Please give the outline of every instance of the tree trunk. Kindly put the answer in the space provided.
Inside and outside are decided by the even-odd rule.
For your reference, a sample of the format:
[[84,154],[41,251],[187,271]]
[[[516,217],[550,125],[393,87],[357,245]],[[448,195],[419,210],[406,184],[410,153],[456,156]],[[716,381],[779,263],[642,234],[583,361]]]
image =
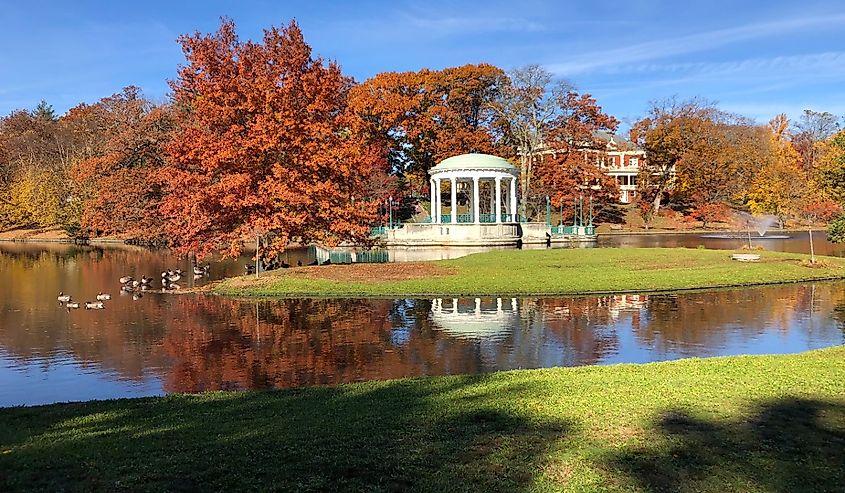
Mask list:
[[259,255],[260,247],[260,235],[256,235],[256,251],[255,256],[256,260],[255,261],[255,271],[256,279],[260,278],[259,277],[260,265]]
[[522,200],[520,202],[520,213],[521,217],[527,217],[527,199],[530,188],[530,183],[532,163],[532,156],[526,152],[522,154],[521,159],[522,166],[521,175]]
[[653,201],[652,216],[655,217],[658,215],[660,206],[661,206],[663,190],[662,184],[656,193]]

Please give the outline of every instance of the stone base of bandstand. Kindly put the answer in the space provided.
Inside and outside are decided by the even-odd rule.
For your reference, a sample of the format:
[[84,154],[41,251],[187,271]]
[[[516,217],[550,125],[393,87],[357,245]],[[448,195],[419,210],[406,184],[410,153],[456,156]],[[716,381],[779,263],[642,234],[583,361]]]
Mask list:
[[429,247],[444,246],[477,247],[515,247],[520,244],[587,243],[596,241],[596,235],[565,235],[553,234],[550,226],[544,223],[472,223],[466,224],[454,223],[434,224],[428,223],[412,224],[405,223],[401,228],[389,229],[383,243],[389,247]]

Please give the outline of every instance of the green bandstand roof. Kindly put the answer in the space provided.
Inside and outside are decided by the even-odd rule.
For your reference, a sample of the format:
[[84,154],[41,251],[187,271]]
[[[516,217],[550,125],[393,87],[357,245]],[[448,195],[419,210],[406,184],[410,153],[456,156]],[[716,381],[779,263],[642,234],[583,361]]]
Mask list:
[[444,160],[432,168],[430,172],[437,172],[457,170],[499,170],[513,173],[516,169],[510,162],[503,158],[493,155],[477,153],[471,153],[451,157]]

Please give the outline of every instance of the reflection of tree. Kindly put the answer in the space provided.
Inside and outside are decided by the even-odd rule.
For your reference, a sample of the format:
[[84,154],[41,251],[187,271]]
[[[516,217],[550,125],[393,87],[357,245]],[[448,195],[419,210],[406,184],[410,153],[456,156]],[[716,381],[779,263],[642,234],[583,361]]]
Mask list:
[[[291,387],[390,378],[422,374],[473,373],[480,370],[471,356],[472,345],[458,341],[443,344],[437,333],[428,329],[427,318],[418,316],[428,303],[420,301],[295,299],[270,302],[248,303],[218,298],[193,297],[182,300],[182,309],[190,314],[179,329],[168,331],[162,346],[175,363],[165,378],[167,391],[192,391],[229,388]],[[404,317],[403,325],[411,330],[411,336],[401,344],[394,344],[395,321]]]
[[648,346],[663,351],[676,351],[682,354],[703,356],[727,345],[738,332],[747,340],[774,329],[785,336],[799,325],[809,325],[808,331],[826,332],[834,329],[828,318],[838,300],[842,298],[833,284],[806,284],[798,285],[722,290],[694,293],[654,295],[649,297],[645,318],[634,330],[637,338]]
[[565,365],[595,364],[618,351],[618,337],[610,309],[612,301],[610,297],[575,297],[577,298],[553,299],[544,298],[528,301],[539,313],[542,326],[565,352]]
[[[170,299],[151,295],[136,303],[118,295],[118,278],[127,274],[139,277],[143,274],[154,276],[163,269],[188,266],[187,260],[178,258],[165,251],[122,245],[99,247],[64,244],[35,244],[9,243],[0,245],[0,345],[8,356],[24,363],[38,360],[44,366],[52,366],[52,360],[68,355],[84,366],[93,365],[117,374],[120,378],[139,379],[150,373],[149,369],[168,366],[165,356],[156,348],[170,324],[172,317]],[[78,309],[70,313],[59,307],[55,299],[60,290],[70,294],[78,301],[92,300],[101,291],[114,295],[105,310],[93,312]],[[224,273],[239,269],[235,262],[214,265]]]

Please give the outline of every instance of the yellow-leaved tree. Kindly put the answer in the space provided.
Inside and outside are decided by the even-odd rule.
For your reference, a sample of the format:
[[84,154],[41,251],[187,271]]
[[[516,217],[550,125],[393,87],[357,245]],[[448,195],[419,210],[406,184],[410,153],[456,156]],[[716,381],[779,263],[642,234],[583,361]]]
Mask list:
[[770,132],[771,158],[764,162],[752,181],[748,194],[748,206],[754,214],[771,214],[777,216],[782,228],[786,218],[793,215],[800,207],[802,201],[814,187],[807,181],[801,166],[801,156],[794,147],[788,135],[789,121],[785,114],[780,114],[770,121],[768,127]]

